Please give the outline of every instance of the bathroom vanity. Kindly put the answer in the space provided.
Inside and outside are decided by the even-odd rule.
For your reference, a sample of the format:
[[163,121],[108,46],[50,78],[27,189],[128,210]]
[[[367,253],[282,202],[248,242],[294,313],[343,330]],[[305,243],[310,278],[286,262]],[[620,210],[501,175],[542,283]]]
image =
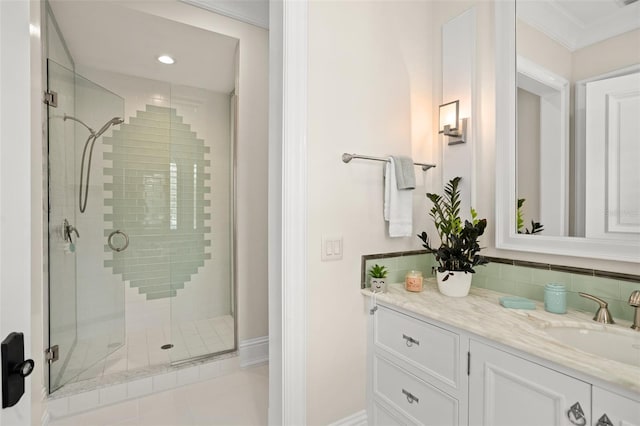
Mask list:
[[[428,281],[424,291],[416,294],[406,292],[401,285],[390,285],[388,293],[373,295],[365,289],[362,294],[370,295],[368,340],[368,420],[372,425],[409,424],[442,425],[593,425],[640,425],[640,351],[632,347],[640,342],[640,334],[628,329],[627,323],[605,326],[592,322],[590,316],[577,312],[558,315],[545,312],[541,304],[537,304],[536,310],[515,310],[502,308],[497,301],[502,294],[488,290],[474,288],[469,296],[464,298],[449,298],[438,293],[434,283]],[[637,350],[637,357],[614,359],[577,349],[552,331],[557,329],[582,335],[609,333],[604,338],[620,338],[631,343],[630,350]]]

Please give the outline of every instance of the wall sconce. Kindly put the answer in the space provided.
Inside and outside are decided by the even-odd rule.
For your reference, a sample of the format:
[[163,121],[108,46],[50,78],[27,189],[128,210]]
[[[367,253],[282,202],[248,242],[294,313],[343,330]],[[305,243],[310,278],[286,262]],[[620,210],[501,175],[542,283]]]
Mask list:
[[439,132],[450,138],[447,145],[452,145],[464,143],[466,142],[466,119],[459,119],[459,100],[439,105]]

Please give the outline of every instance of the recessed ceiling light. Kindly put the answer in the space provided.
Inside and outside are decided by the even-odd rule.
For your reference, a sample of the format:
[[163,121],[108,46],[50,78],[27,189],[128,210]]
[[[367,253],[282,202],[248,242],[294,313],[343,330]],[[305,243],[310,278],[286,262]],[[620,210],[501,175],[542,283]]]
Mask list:
[[166,55],[162,55],[157,58],[157,60],[160,62],[164,64],[174,64],[175,62],[175,60],[170,56]]

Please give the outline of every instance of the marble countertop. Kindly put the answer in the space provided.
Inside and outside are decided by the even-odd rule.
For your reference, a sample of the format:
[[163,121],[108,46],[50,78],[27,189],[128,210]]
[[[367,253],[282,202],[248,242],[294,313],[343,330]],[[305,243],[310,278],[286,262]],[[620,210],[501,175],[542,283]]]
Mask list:
[[[403,284],[388,284],[388,292],[375,294],[376,300],[443,323],[533,355],[571,369],[619,386],[636,393],[640,394],[640,368],[587,353],[567,345],[545,333],[546,328],[555,326],[578,327],[594,329],[606,328],[616,332],[627,333],[636,333],[628,328],[631,323],[621,320],[612,325],[605,326],[592,321],[593,314],[570,310],[565,314],[560,315],[546,312],[543,303],[536,302],[536,310],[521,310],[504,308],[499,303],[499,298],[505,294],[489,290],[472,287],[469,296],[461,298],[452,298],[440,294],[434,279],[426,279],[423,292],[413,293],[405,290]],[[371,297],[372,293],[367,289],[363,289],[362,294]]]

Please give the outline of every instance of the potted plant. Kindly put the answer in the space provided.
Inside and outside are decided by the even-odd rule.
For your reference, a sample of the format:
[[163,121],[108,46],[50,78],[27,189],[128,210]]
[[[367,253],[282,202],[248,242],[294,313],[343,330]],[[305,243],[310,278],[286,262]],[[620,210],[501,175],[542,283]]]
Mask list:
[[427,233],[423,232],[418,235],[426,249],[435,255],[435,259],[438,263],[437,274],[437,281],[439,290],[442,294],[453,297],[463,297],[467,295],[470,289],[472,274],[476,272],[473,267],[488,264],[487,260],[478,254],[481,249],[477,240],[483,234],[487,224],[486,219],[478,219],[475,210],[471,209],[471,221],[460,219],[460,197],[459,184],[462,177],[454,177],[445,187],[443,196],[431,193],[426,194],[427,198],[434,204],[430,212],[441,241],[440,247],[435,248],[431,245]]
[[388,271],[385,266],[381,266],[376,264],[371,267],[369,271],[370,278],[370,287],[372,292],[386,292],[386,279]]

